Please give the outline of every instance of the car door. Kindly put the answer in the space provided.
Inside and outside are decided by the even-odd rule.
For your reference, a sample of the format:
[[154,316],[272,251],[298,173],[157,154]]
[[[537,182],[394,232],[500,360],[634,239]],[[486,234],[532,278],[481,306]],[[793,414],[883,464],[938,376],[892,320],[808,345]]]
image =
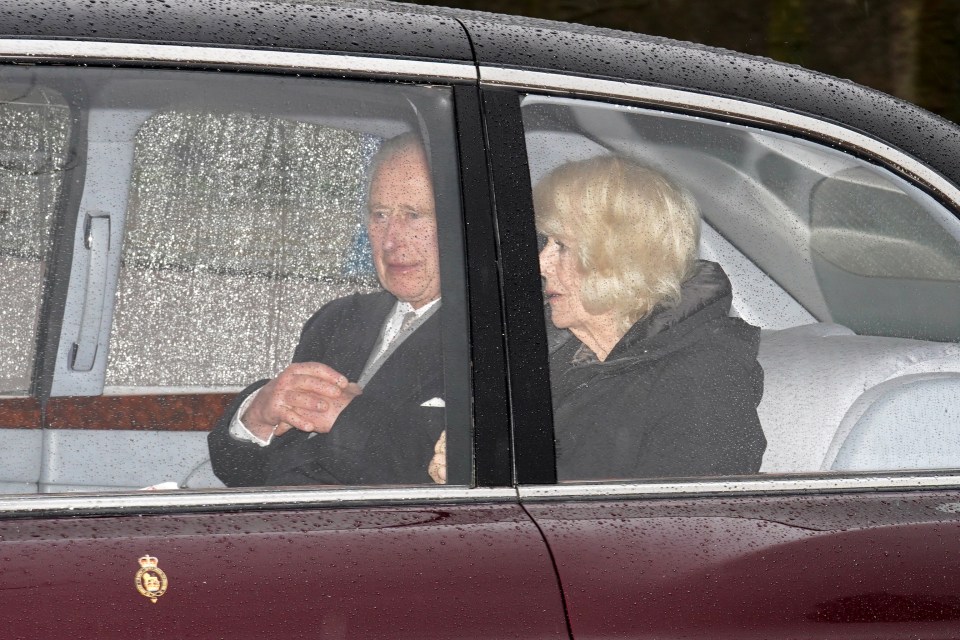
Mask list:
[[[19,448],[38,459],[36,480],[8,486],[0,521],[0,605],[9,637],[53,637],[68,629],[75,637],[564,637],[567,632],[559,586],[544,541],[517,501],[512,475],[492,216],[474,67],[470,62],[390,59],[359,55],[320,55],[211,46],[191,48],[116,42],[5,40],[5,56],[32,64],[0,67],[7,109],[29,110],[38,95],[69,113],[67,123],[29,122],[37,136],[73,126],[60,147],[39,145],[70,160],[33,158],[70,183],[31,229],[39,248],[53,226],[60,244],[28,254],[32,270],[43,257],[55,264],[41,279],[22,277],[10,288],[31,291],[50,340],[36,349],[27,329],[22,342],[39,352],[35,412],[21,421],[39,436]],[[327,301],[379,290],[364,224],[369,165],[383,141],[404,133],[416,135],[428,151],[436,202],[442,301],[440,314],[443,396],[422,403],[423,411],[442,412],[447,439],[447,483],[443,486],[275,486],[226,489],[210,467],[207,434],[243,385],[275,374],[289,362],[302,322]],[[123,26],[93,8],[90,18],[116,37]],[[150,25],[159,31],[186,18],[171,8]],[[278,5],[278,23],[310,19]],[[232,8],[220,5],[204,25],[228,18]],[[13,374],[29,378],[33,351]],[[9,245],[33,246],[8,234]],[[44,196],[34,186],[24,199]],[[411,370],[410,379],[435,373]]]
[[[960,377],[957,277],[960,260],[960,192],[953,182],[907,154],[853,130],[784,110],[690,91],[492,66],[480,68],[488,121],[504,141],[491,145],[498,205],[503,252],[515,299],[507,300],[512,371],[518,376],[517,456],[521,501],[545,535],[556,563],[574,637],[952,637],[957,625],[958,452],[956,431]],[[608,156],[654,168],[692,193],[702,212],[699,258],[719,264],[732,282],[732,314],[761,329],[758,358],[763,370],[763,396],[756,410],[766,441],[762,463],[752,475],[683,477],[683,473],[619,475],[599,468],[589,482],[564,471],[562,430],[578,429],[586,439],[609,437],[602,419],[571,425],[556,423],[557,467],[534,452],[554,449],[547,356],[551,319],[539,290],[532,190],[560,166]],[[674,391],[661,402],[697,404],[706,387]],[[630,415],[595,412],[619,424],[632,418],[643,429],[645,406],[639,403]],[[722,400],[703,412],[723,412]]]

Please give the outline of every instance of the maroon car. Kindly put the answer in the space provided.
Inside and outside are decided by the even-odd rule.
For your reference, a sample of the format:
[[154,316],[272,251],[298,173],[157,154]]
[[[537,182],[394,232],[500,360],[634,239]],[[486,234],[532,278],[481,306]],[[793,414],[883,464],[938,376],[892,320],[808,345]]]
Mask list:
[[[960,631],[960,128],[912,105],[846,81],[751,56],[653,37],[495,15],[376,2],[55,0],[36,4],[0,1],[0,437],[0,636],[7,638],[541,638],[956,638]],[[687,348],[700,366],[678,390],[663,390],[672,369],[651,369],[642,399],[630,372],[604,377],[607,400],[590,405],[606,418],[568,423],[554,358],[567,331],[556,315],[564,290],[544,255],[565,250],[534,214],[534,192],[560,169],[610,157],[658,172],[700,207],[693,256],[730,280],[720,323],[749,336],[752,401],[734,400],[747,383],[701,342]],[[386,299],[397,314],[408,297],[397,282],[423,262],[384,259],[393,244],[372,232],[387,140],[416,139],[427,173],[437,303],[403,343],[389,345],[406,327],[343,310]],[[278,422],[271,437],[243,441],[251,384],[335,351],[367,372],[366,385],[324,434]],[[634,446],[653,463],[607,469],[600,460],[587,478],[567,471],[576,438],[621,459]],[[741,419],[753,430],[743,467],[710,465],[736,452]],[[429,365],[396,364],[429,326]],[[642,239],[594,225],[627,253]],[[423,211],[384,214],[384,224],[421,224]],[[598,353],[580,348],[571,364],[597,367]],[[655,412],[659,421],[648,441],[636,439]],[[323,457],[351,468],[320,475]],[[379,473],[405,464],[415,475]],[[563,394],[598,388],[594,378]],[[396,186],[391,203],[411,193]],[[249,402],[271,397],[265,386]]]

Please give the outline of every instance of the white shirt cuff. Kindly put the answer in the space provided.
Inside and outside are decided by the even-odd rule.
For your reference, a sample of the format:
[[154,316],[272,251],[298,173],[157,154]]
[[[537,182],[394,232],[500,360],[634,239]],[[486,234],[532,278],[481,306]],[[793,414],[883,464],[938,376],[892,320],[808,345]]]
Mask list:
[[235,413],[231,421],[229,428],[229,435],[235,440],[254,443],[262,447],[268,446],[272,442],[273,436],[272,432],[268,439],[260,438],[249,431],[240,418],[244,413],[252,401],[260,391],[259,389],[247,396]]

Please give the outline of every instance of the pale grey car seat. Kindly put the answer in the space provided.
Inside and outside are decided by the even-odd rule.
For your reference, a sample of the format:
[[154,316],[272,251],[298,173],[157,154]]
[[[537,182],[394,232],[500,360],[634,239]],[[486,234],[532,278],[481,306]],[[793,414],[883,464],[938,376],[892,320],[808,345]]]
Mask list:
[[847,471],[960,468],[960,373],[943,372],[902,376],[877,385],[860,396],[844,417],[824,462],[831,470]]
[[[832,324],[813,324],[777,331],[763,331],[758,359],[764,370],[764,393],[758,412],[768,443],[761,468],[762,472],[779,473],[806,472],[854,467],[834,465],[862,464],[874,469],[891,469],[878,453],[853,454],[859,442],[865,443],[880,436],[870,434],[896,429],[911,430],[939,429],[943,421],[926,422],[933,413],[947,409],[947,421],[960,403],[956,379],[960,379],[960,344],[857,335],[847,328]],[[923,374],[946,374],[937,384],[924,378],[923,384],[915,384]],[[899,426],[887,424],[897,420],[903,422]],[[960,466],[958,458],[951,466]]]

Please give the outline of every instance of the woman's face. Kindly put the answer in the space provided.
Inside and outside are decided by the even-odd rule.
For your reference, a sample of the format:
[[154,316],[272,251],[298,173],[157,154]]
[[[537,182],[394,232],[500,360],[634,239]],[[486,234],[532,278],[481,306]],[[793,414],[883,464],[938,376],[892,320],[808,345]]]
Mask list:
[[547,236],[546,244],[539,254],[540,273],[544,280],[544,295],[551,308],[551,320],[557,328],[577,330],[584,328],[592,318],[583,307],[581,295],[582,275],[579,271],[575,247],[555,236]]

